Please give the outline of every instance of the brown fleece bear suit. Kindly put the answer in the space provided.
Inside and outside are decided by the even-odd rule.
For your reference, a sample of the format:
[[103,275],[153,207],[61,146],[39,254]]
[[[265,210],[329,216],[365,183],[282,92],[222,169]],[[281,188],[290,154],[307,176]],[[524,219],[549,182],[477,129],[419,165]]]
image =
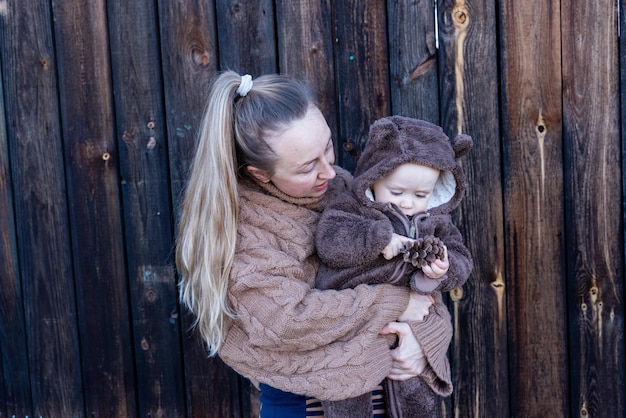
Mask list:
[[[420,293],[433,295],[436,304],[430,309],[447,310],[440,293],[462,286],[468,278],[472,269],[471,255],[463,243],[460,232],[452,223],[450,214],[460,203],[466,190],[466,179],[456,159],[466,154],[472,146],[472,138],[461,133],[451,140],[440,127],[425,121],[399,116],[391,116],[377,121],[371,126],[367,143],[357,165],[351,187],[328,204],[318,224],[316,247],[322,263],[317,276],[316,286],[321,289],[338,289],[353,288],[361,284],[393,283],[402,286],[409,286]],[[433,382],[417,377],[403,382],[386,379],[384,383],[388,414],[392,417],[436,417],[436,395],[448,396],[452,391],[448,359],[445,352],[427,360],[437,378]],[[394,204],[375,202],[370,189],[375,182],[389,174],[397,167],[407,163],[427,166],[440,170],[440,177],[431,197],[427,213],[408,219]],[[388,261],[380,253],[390,241],[394,232],[412,238],[431,236],[439,238],[447,247],[450,267],[447,273],[439,279],[431,279],[400,255]],[[326,418],[348,417],[355,418],[371,416],[370,392],[359,397],[341,401],[323,402]],[[452,339],[452,325],[441,330],[441,338]]]

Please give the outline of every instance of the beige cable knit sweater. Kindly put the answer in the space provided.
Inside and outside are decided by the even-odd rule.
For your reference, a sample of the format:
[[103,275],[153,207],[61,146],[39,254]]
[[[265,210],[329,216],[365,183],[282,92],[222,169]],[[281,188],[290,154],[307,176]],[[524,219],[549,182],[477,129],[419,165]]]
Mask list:
[[[244,178],[240,183],[240,212],[236,252],[229,285],[229,299],[238,317],[229,323],[226,339],[219,352],[220,357],[237,372],[255,382],[261,382],[282,390],[329,400],[345,399],[370,391],[384,379],[391,369],[390,339],[377,335],[384,325],[398,318],[408,304],[408,290],[391,285],[363,286],[341,291],[322,291],[314,289],[315,277],[319,264],[314,245],[316,229],[320,214],[328,199],[345,189],[351,174],[336,166],[338,174],[322,199],[295,199],[284,194],[271,185],[259,184]],[[425,322],[411,325],[430,362],[430,366],[422,376],[434,386],[449,384],[449,368],[438,358],[448,350],[449,338],[442,339],[438,322],[446,320],[434,314]]]

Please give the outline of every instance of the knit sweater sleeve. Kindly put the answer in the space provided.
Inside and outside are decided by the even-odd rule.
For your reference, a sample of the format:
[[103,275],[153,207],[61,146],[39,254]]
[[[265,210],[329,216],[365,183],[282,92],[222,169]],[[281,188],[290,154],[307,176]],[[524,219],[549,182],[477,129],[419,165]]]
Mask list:
[[[219,353],[222,360],[240,374],[254,381],[264,383],[288,392],[312,396],[322,400],[338,400],[352,398],[371,391],[389,374],[392,364],[389,347],[390,341],[374,334],[373,328],[367,327],[361,332],[356,334],[349,340],[341,339],[307,350],[279,350],[272,347],[255,345],[249,339],[252,332],[234,321],[228,332],[227,338]],[[319,330],[331,333],[334,330],[323,329]]]
[[407,307],[409,290],[391,286],[364,286],[340,291],[312,289],[309,278],[315,271],[311,265],[300,266],[297,261],[266,246],[247,250],[242,256],[242,265],[246,269],[237,271],[237,277],[231,277],[232,284],[229,291],[239,321],[248,331],[251,344],[271,350],[291,352],[313,350],[338,340],[349,341],[354,335],[365,332],[375,336],[389,322],[397,319]]
[[442,301],[441,293],[437,292],[433,294],[435,300],[435,304],[424,321],[411,321],[409,324],[426,357],[428,364],[421,376],[434,392],[441,396],[449,396],[453,390],[450,366],[447,353],[452,337],[453,333],[450,314],[446,306]]
[[297,277],[302,274],[294,265],[290,270],[283,266],[269,268],[260,258],[255,268],[263,268],[266,273],[272,271],[274,275],[259,275],[251,272],[239,278],[230,292],[235,295],[237,318],[233,321],[219,354],[224,361],[243,376],[289,392],[303,394],[327,400],[347,399],[371,391],[391,370],[390,342],[378,335],[383,326],[399,316],[408,303],[408,290],[389,285],[366,286],[340,291],[321,291],[312,289]]

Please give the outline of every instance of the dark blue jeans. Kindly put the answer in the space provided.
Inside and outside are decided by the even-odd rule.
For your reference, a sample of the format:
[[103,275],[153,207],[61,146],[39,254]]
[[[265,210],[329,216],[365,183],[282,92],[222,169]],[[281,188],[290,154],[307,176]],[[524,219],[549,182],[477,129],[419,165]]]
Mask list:
[[306,415],[306,396],[288,393],[264,384],[260,384],[260,401],[261,403],[260,418],[304,418]]

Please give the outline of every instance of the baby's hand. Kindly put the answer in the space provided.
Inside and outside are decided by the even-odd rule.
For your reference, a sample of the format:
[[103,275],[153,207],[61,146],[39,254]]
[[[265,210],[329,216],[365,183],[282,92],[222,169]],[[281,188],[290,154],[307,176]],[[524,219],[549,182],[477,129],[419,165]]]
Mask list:
[[425,275],[431,279],[438,279],[442,277],[448,270],[450,265],[447,252],[447,248],[444,244],[444,255],[443,259],[437,259],[428,265],[422,267],[422,270]]
[[414,240],[407,237],[394,233],[393,232],[391,240],[387,246],[383,249],[381,253],[382,253],[385,259],[389,260],[398,255],[405,245],[405,243],[408,243]]

